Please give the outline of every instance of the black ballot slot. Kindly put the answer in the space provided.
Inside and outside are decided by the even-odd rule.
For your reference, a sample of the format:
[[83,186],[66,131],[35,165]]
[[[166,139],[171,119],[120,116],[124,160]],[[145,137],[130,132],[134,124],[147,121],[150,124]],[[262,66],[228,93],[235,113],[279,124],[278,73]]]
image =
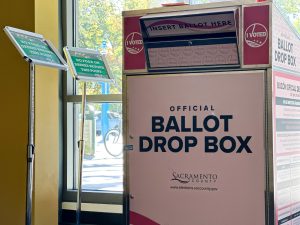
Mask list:
[[226,10],[200,10],[153,14],[149,14],[140,18],[140,22],[145,50],[148,71],[181,70],[185,70],[233,67],[240,67],[238,45],[238,8],[230,8]]

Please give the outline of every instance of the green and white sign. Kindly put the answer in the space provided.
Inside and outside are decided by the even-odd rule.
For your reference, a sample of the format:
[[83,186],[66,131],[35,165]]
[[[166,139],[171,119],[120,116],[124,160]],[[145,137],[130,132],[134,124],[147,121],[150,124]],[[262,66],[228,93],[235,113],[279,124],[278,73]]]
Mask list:
[[64,50],[67,60],[70,66],[72,72],[75,78],[79,80],[90,81],[108,81],[112,80],[111,74],[107,63],[104,56],[99,53],[98,51],[79,48],[65,47]]
[[103,59],[93,58],[87,58],[75,56],[71,56],[71,58],[75,67],[77,74],[83,74],[95,77],[97,76],[101,76],[107,79],[109,78],[108,75],[107,69],[106,69],[103,61],[101,60]]
[[4,30],[10,39],[21,54],[26,60],[35,63],[33,64],[38,64],[48,66],[56,67],[62,69],[67,69],[67,65],[62,57],[51,43],[50,41],[44,39],[42,35],[22,30],[10,27],[5,27]]

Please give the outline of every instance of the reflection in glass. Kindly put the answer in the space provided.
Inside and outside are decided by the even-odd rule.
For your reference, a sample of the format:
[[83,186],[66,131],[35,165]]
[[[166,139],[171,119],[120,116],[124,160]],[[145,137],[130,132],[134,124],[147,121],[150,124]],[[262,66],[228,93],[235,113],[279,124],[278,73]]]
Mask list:
[[[83,176],[82,185],[83,189],[88,190],[110,191],[121,192],[123,191],[122,177],[123,173],[123,157],[122,153],[123,139],[121,130],[122,130],[122,103],[113,103],[91,104],[88,103],[86,109],[85,129],[84,132],[85,147],[83,163]],[[78,141],[79,137],[79,130],[81,122],[81,104],[75,104],[75,134]],[[78,148],[75,148],[76,154],[78,158]]]

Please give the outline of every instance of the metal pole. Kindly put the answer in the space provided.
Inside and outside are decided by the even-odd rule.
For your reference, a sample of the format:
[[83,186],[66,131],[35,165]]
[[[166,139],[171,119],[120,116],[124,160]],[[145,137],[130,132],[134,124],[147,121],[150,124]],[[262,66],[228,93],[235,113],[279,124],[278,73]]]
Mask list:
[[86,82],[84,82],[83,85],[82,103],[81,122],[80,138],[78,142],[79,151],[78,164],[78,185],[77,198],[76,217],[76,224],[79,225],[80,225],[80,218],[81,206],[82,198],[81,200],[82,194],[82,165],[84,150],[84,126],[85,118],[86,98]]
[[30,91],[29,98],[29,110],[28,135],[27,156],[27,183],[26,204],[26,225],[31,225],[32,223],[32,204],[33,182],[33,176],[34,170],[33,172],[34,162],[34,153],[35,148],[34,143],[35,118],[35,65],[32,63],[30,63],[29,70],[30,75],[29,86]]

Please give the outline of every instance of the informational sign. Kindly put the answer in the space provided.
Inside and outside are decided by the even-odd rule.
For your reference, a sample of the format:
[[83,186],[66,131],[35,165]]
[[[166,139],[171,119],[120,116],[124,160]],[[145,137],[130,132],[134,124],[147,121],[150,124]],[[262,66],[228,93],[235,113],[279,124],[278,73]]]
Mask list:
[[266,65],[270,64],[269,43],[270,36],[269,21],[269,5],[259,5],[257,6],[250,6],[244,7],[243,22],[244,23],[243,30],[243,62],[245,66],[254,65],[254,66],[261,65]]
[[152,14],[145,16],[141,18],[141,26],[145,33],[149,38],[165,36],[175,36],[192,35],[196,35],[212,33],[236,32],[235,15],[235,9],[231,9],[230,11],[220,10],[216,11],[212,10],[195,10],[187,12],[176,12],[156,14]]
[[10,27],[5,27],[4,30],[12,42],[21,54],[27,61],[31,61],[35,64],[48,66],[55,67],[62,69],[67,69],[67,64],[55,48],[50,41],[44,39],[42,35],[22,30]]
[[124,70],[145,70],[146,68],[146,64],[144,48],[142,36],[140,28],[140,16],[137,16],[133,17],[125,17],[124,20],[124,34],[123,38],[124,42]]
[[275,190],[274,194],[275,210],[275,225],[286,225],[291,224],[296,225],[300,225],[300,144],[300,81],[299,76],[290,75],[286,73],[274,71],[273,74],[273,85],[274,97],[273,101],[274,107],[274,119],[273,123],[274,131],[274,164]]
[[273,35],[273,40],[272,38],[273,45],[272,56],[273,66],[292,71],[296,72],[300,72],[300,39],[296,32],[292,26],[280,13],[278,9],[274,6],[273,15],[273,21],[272,25]]
[[106,55],[108,52],[107,46],[107,42],[108,41],[104,40],[101,42],[101,49],[100,53],[103,55]]
[[112,78],[109,67],[104,56],[99,53],[98,51],[79,48],[69,47],[65,47],[64,50],[68,62],[69,62],[71,70],[75,78],[76,79],[86,81],[110,81]]
[[130,218],[129,225],[218,225],[223,224],[261,225],[265,224],[265,167],[264,118],[265,113],[264,98],[264,88],[265,84],[263,71],[251,71],[249,72],[232,72],[197,74],[131,76],[127,76],[127,131],[126,146],[130,146],[127,151],[128,169],[127,173],[129,192],[129,204]]

